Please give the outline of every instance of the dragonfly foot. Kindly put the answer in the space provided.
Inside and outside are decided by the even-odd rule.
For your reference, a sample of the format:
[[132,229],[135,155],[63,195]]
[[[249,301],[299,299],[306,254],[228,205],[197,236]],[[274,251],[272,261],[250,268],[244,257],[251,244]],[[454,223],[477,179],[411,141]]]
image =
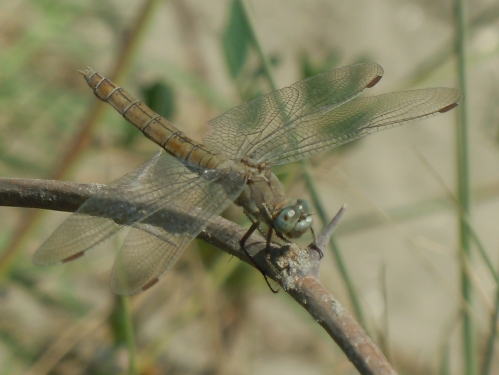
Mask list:
[[324,255],[324,252],[319,248],[315,242],[314,242],[309,245],[309,249],[316,251],[319,255],[319,259],[322,259]]
[[[266,283],[271,291],[275,294],[279,292],[279,289],[274,289],[271,285],[267,276],[263,270],[256,262],[246,249],[245,246],[241,246],[241,247],[243,251],[257,270],[261,273],[264,278]],[[269,258],[267,255],[266,259],[268,264],[273,268]]]

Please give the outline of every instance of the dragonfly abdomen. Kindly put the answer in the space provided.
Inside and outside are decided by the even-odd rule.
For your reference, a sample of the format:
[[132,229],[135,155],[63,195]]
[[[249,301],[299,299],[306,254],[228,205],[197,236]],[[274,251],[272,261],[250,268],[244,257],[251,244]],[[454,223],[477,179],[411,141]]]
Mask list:
[[158,114],[151,109],[144,103],[134,97],[126,90],[118,86],[111,81],[90,68],[85,69],[87,70],[81,72],[84,76],[87,83],[93,90],[95,95],[101,100],[109,104],[122,115],[128,121],[144,133],[144,135],[163,148],[170,154],[178,158],[206,168],[216,168],[223,160],[221,156],[210,151],[202,144],[196,142],[188,137],[181,131],[163,117]]

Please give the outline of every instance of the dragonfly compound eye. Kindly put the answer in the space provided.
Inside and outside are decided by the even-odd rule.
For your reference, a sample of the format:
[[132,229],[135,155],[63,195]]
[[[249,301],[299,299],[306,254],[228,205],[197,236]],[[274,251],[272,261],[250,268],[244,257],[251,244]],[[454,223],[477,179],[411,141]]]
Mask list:
[[281,211],[274,222],[274,226],[277,231],[284,234],[290,238],[298,238],[311,228],[314,220],[310,214],[311,208],[307,201],[300,199],[295,202],[295,204],[287,207]]
[[297,206],[300,211],[305,214],[310,214],[312,211],[310,204],[306,200],[302,199],[298,199],[297,202]]
[[287,235],[291,238],[297,238],[304,234],[306,232],[311,228],[313,223],[313,219],[312,216],[308,215],[304,215],[302,214],[300,219],[294,227],[292,231],[290,231]]
[[291,206],[283,209],[279,214],[275,220],[274,225],[276,230],[281,233],[286,234],[292,231],[297,224],[300,218],[300,212],[296,210],[295,206]]

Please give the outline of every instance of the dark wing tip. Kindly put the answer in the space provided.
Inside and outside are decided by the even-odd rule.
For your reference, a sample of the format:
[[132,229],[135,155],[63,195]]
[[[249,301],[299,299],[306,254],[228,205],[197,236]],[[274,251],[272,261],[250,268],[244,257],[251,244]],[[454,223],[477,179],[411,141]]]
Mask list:
[[142,291],[144,291],[150,288],[154,285],[159,281],[159,278],[155,277],[157,278],[155,278],[151,280],[147,283],[145,284],[141,287]]
[[372,88],[374,86],[381,80],[382,76],[383,75],[379,75],[375,77],[371,82],[366,85],[366,88]]
[[72,261],[81,257],[84,255],[84,251],[81,251],[66,258],[62,260],[62,263],[66,263]]
[[454,103],[453,103],[442,108],[443,109],[438,110],[439,113],[444,113],[449,111],[458,106],[458,104],[460,103],[456,102]]

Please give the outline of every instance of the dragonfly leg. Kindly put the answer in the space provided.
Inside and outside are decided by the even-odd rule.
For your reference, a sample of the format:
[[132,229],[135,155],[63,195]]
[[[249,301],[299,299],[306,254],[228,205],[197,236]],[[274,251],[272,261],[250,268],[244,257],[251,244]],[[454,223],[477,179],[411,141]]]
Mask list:
[[291,243],[292,241],[285,237],[284,236],[283,234],[277,231],[276,230],[276,235],[281,239],[287,243]]
[[[272,288],[267,277],[267,276],[261,268],[255,261],[246,249],[246,242],[249,238],[259,227],[259,222],[256,220],[245,234],[240,241],[241,248],[245,254],[251,262],[255,267],[263,276],[269,288],[273,293],[277,293],[279,291]],[[270,239],[272,234],[272,230],[270,227],[267,237],[267,241],[265,251],[266,259],[268,262],[268,258],[270,243]]]
[[317,238],[315,233],[312,227],[310,227],[310,229],[314,239],[311,245],[310,244],[310,248],[318,252],[320,259],[322,259],[324,255],[323,251],[318,247],[316,243],[317,243]]
[[[310,228],[311,231],[314,239],[311,245],[310,246],[311,249],[318,252],[320,259],[322,259],[324,255],[323,251],[316,245],[317,239],[316,235],[313,229],[314,228]],[[293,242],[291,241],[282,234],[280,232],[276,231],[276,234],[279,238],[288,243],[289,243]]]
[[251,226],[245,234],[240,241],[240,245],[243,250],[244,250],[245,254],[249,256],[245,248],[245,245],[250,236],[256,231],[260,223],[256,222],[253,222]]

